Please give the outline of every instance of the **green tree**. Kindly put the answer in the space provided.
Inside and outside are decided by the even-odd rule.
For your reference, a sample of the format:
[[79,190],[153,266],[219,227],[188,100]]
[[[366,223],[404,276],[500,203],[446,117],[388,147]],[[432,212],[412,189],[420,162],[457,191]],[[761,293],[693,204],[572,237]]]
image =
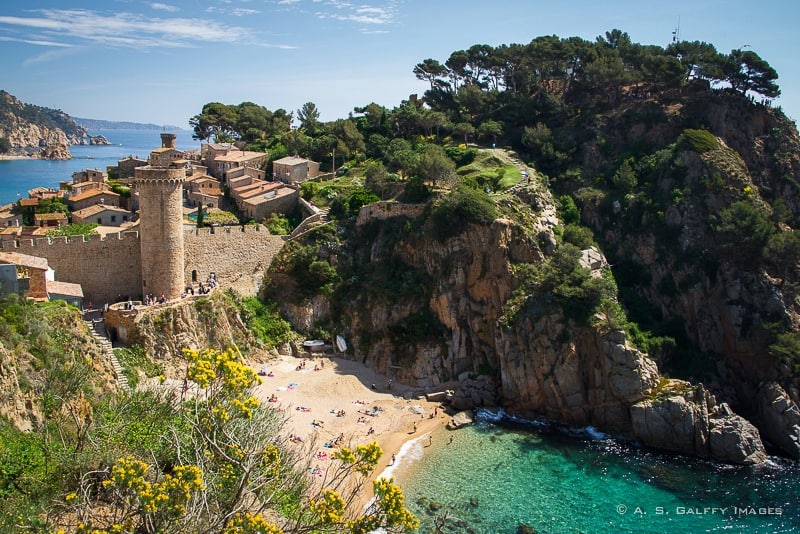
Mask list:
[[498,121],[492,120],[486,120],[479,125],[477,131],[478,135],[485,138],[490,137],[492,138],[493,146],[497,144],[497,137],[502,134],[503,128],[502,124]]
[[313,102],[307,102],[297,112],[297,117],[300,123],[300,126],[308,135],[313,137],[318,131],[321,125],[319,120],[320,114],[316,106]]
[[455,177],[455,164],[446,154],[443,148],[439,145],[427,144],[423,149],[420,155],[419,160],[416,166],[416,174],[426,181],[431,183],[434,188],[438,184],[451,184]]
[[739,48],[731,51],[724,69],[727,80],[733,89],[744,94],[750,91],[769,98],[775,98],[780,96],[780,90],[775,81],[778,77],[777,72],[769,64],[753,51],[743,51]]
[[454,125],[452,130],[453,134],[458,136],[463,137],[464,144],[468,144],[468,138],[475,133],[475,127],[471,124],[467,122],[461,122]]
[[742,264],[752,264],[760,259],[764,249],[775,230],[773,225],[764,211],[749,201],[738,201],[720,212],[719,221],[715,228],[718,238],[718,245],[721,251],[732,259]]
[[385,190],[388,184],[388,173],[382,162],[368,162],[365,173],[365,186],[371,191],[379,196],[382,201],[384,198]]
[[205,227],[204,218],[204,209],[202,204],[201,202],[198,206],[196,222],[196,228],[201,229]]

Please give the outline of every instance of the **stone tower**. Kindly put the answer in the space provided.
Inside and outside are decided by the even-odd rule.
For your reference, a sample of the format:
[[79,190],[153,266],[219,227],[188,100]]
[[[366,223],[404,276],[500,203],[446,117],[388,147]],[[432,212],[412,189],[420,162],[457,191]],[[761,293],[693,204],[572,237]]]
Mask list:
[[[147,166],[135,168],[134,180],[135,188],[139,195],[140,217],[139,230],[141,250],[142,295],[151,294],[157,298],[163,294],[167,299],[179,298],[185,286],[184,273],[184,239],[182,201],[185,172],[183,168]],[[168,135],[174,134],[162,134],[162,140]]]
[[171,148],[176,149],[176,134],[172,133],[162,133],[160,134],[162,142],[162,148]]

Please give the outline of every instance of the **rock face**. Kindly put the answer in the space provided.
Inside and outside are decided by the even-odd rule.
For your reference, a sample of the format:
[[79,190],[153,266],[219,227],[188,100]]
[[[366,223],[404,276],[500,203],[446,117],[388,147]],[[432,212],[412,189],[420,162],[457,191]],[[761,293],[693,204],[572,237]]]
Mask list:
[[[520,191],[517,200],[509,200],[509,210],[530,214],[524,226],[502,217],[488,224],[468,224],[465,230],[442,240],[428,227],[430,220],[381,204],[369,206],[371,219],[361,216],[347,243],[324,242],[316,258],[357,274],[348,279],[347,300],[334,302],[319,297],[294,303],[273,294],[295,326],[306,332],[322,323],[347,337],[351,356],[394,380],[419,388],[420,393],[454,390],[450,405],[457,410],[496,405],[515,415],[546,418],[573,426],[593,426],[603,431],[636,438],[655,447],[739,463],[759,462],[766,457],[757,430],[746,421],[704,397],[653,401],[653,393],[662,381],[655,361],[631,345],[622,331],[611,329],[601,317],[581,326],[565,316],[560,307],[527,297],[521,310],[509,321],[508,302],[517,296],[518,280],[513,271],[520,265],[540,265],[556,246],[553,229],[558,223],[552,198],[546,191],[533,191],[535,184]],[[269,275],[272,284],[284,288],[299,283],[286,272],[273,269]],[[597,276],[607,263],[600,257],[596,264]]]
[[0,90],[0,138],[5,139],[6,152],[0,155],[38,159],[71,159],[69,145],[88,144],[107,145],[111,144],[104,136],[92,136],[69,116],[60,111],[26,104],[4,91]]
[[778,383],[770,382],[762,385],[756,397],[756,408],[762,432],[765,438],[793,458],[800,459],[800,411],[797,405],[786,391]]
[[650,446],[730,463],[745,464],[760,463],[766,459],[766,454],[757,429],[745,419],[733,413],[726,403],[716,404],[715,397],[701,386],[694,387],[686,382],[677,384],[679,391],[660,395],[656,398],[644,400],[631,406],[632,436]]
[[202,349],[210,347],[224,350],[235,345],[244,353],[257,359],[257,350],[247,350],[254,346],[254,340],[234,308],[221,296],[217,294],[205,299],[186,299],[174,304],[146,309],[136,315],[129,326],[130,343],[140,343],[147,353],[152,355],[167,367],[165,374],[169,377],[182,376],[180,373],[185,363],[181,353],[183,348]]

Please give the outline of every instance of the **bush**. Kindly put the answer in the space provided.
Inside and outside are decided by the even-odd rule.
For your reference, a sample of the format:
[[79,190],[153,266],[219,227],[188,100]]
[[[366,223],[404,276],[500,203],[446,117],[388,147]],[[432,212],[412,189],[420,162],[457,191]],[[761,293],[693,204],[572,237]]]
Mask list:
[[497,218],[498,214],[497,209],[492,199],[484,193],[467,187],[459,187],[445,196],[434,205],[431,212],[431,220],[435,237],[442,241],[464,230],[468,223],[489,224]]
[[695,151],[700,154],[710,151],[715,150],[719,148],[719,143],[717,137],[707,130],[701,129],[686,129],[678,140],[678,146],[685,150],[690,149]]

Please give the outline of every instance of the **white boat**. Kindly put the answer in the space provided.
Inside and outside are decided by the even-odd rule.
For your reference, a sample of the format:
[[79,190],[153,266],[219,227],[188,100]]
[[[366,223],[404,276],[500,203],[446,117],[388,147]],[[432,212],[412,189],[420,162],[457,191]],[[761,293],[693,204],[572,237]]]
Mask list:
[[347,349],[347,345],[345,340],[343,336],[337,334],[336,339],[336,345],[339,351],[344,353]]

